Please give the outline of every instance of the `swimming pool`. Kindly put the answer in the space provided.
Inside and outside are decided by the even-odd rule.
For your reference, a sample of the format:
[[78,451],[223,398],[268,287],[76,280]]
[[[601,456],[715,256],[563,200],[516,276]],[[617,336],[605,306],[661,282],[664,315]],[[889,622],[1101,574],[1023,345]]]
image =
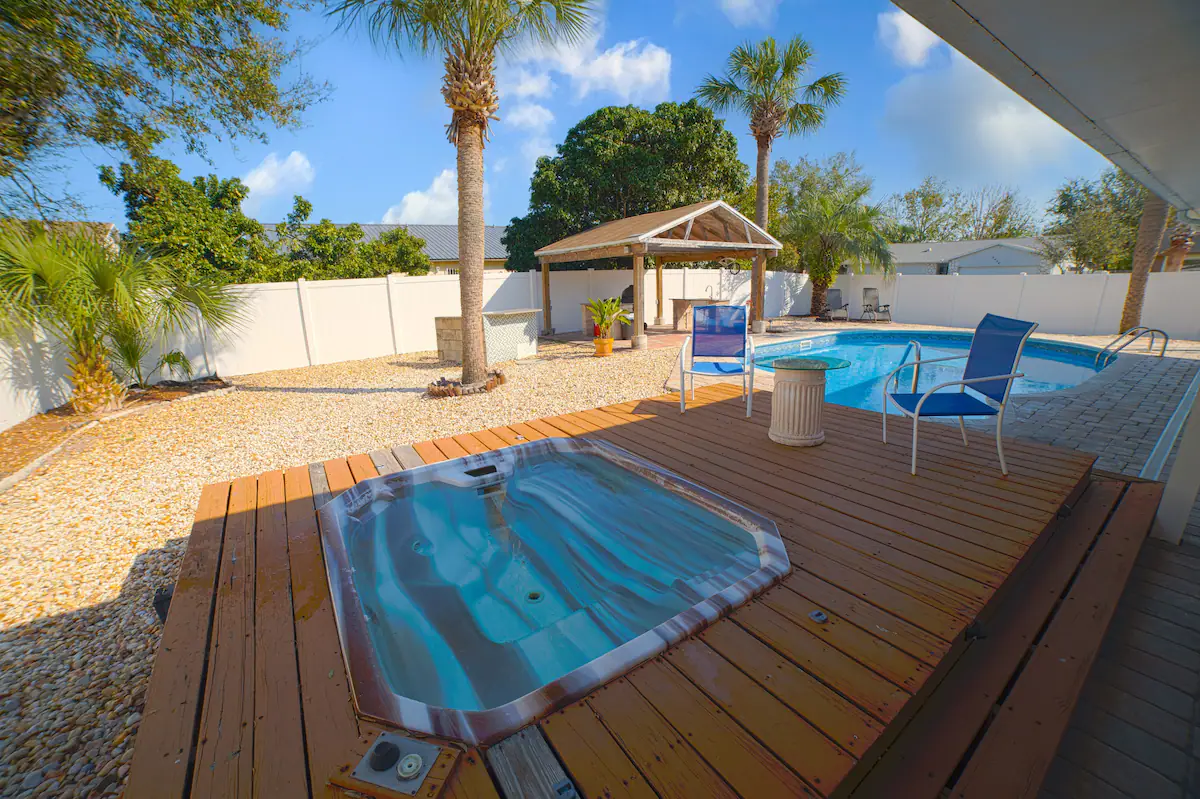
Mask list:
[[[919,331],[880,332],[872,330],[841,332],[817,337],[756,347],[756,366],[772,372],[771,363],[778,358],[799,355],[821,355],[847,359],[852,362],[849,368],[827,373],[826,402],[878,411],[882,410],[882,387],[886,376],[905,361],[916,360],[907,343],[913,339],[921,345],[921,358],[928,359],[968,354],[972,337],[970,333]],[[1099,372],[1094,363],[1098,349],[1041,339],[1030,339],[1026,344],[1018,369],[1027,376],[1014,381],[1012,394],[1027,394],[1054,391],[1076,386]],[[917,391],[926,391],[940,383],[960,379],[965,360],[922,366]],[[907,369],[900,373],[899,391],[911,391],[912,370]],[[957,386],[945,390],[957,391]],[[893,407],[888,412],[899,413]]]
[[321,508],[322,535],[338,627],[359,712],[415,731],[484,744],[513,732],[557,706],[576,699],[697,630],[776,581],[789,569],[787,554],[773,522],[606,443],[577,439],[548,439],[361,482]]

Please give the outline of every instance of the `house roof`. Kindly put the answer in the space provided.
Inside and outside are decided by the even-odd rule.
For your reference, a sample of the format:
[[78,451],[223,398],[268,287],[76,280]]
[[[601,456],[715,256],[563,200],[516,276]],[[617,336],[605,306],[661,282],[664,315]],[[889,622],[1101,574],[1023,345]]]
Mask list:
[[691,260],[705,260],[760,250],[771,251],[780,249],[782,244],[726,203],[720,200],[700,202],[678,208],[638,215],[608,222],[538,249],[534,254],[542,260],[586,260],[632,254],[636,251],[649,254],[685,257]]
[[1019,237],[1017,238],[974,240],[947,242],[934,242],[900,243],[890,245],[894,261],[898,265],[909,264],[946,263],[995,246],[1002,246],[1029,252],[1039,252],[1042,248],[1042,241],[1036,237]]
[[[455,262],[459,260],[458,239],[458,226],[449,224],[359,224],[364,234],[363,243],[373,241],[392,229],[404,228],[412,235],[426,241],[424,252],[432,262]],[[488,260],[505,260],[509,256],[501,240],[507,228],[503,226],[485,226],[484,241],[484,258]],[[274,237],[275,225],[263,225],[269,236]],[[347,227],[345,223],[338,223],[336,227]]]

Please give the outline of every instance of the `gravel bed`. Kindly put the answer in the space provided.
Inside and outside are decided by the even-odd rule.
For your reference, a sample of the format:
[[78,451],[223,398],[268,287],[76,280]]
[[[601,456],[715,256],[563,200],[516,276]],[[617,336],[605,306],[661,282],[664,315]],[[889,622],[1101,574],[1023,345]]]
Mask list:
[[490,394],[435,400],[423,397],[424,386],[437,377],[457,374],[457,367],[437,362],[435,353],[420,353],[234,378],[235,393],[172,405],[113,421],[83,433],[55,457],[0,498],[0,785],[0,796],[88,797],[118,795],[127,773],[160,630],[151,602],[156,587],[174,580],[202,485],[300,464],[659,394],[678,354],[673,348],[592,358],[583,347],[545,343],[538,358],[503,365],[510,382]]

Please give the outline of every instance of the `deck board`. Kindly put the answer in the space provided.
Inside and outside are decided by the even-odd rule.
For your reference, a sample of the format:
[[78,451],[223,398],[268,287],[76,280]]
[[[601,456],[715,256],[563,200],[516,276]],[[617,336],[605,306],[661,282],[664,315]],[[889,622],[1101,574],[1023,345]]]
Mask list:
[[[205,489],[179,590],[194,596],[177,610],[200,630],[211,623],[213,641],[185,642],[172,624],[163,639],[183,648],[160,652],[143,730],[169,730],[159,746],[138,741],[129,796],[184,796],[189,778],[193,795],[345,797],[346,791],[329,783],[366,752],[380,725],[357,718],[340,649],[318,531],[317,508],[357,482],[384,474],[552,437],[587,436],[614,444],[770,517],[778,526],[795,568],[782,582],[686,641],[537,723],[537,728],[583,796],[692,797],[828,796],[875,777],[878,757],[912,737],[932,696],[961,670],[958,661],[967,626],[986,615],[1049,538],[1058,509],[1088,484],[1091,459],[1078,453],[1016,442],[1007,448],[1014,474],[999,476],[991,437],[973,432],[965,450],[955,431],[932,424],[922,438],[921,474],[908,475],[908,437],[903,421],[888,425],[898,444],[880,443],[878,414],[828,405],[826,446],[804,450],[781,447],[767,440],[771,394],[756,393],[754,418],[747,419],[736,390],[715,385],[701,389],[683,416],[673,395],[556,415],[271,473]],[[1147,654],[1163,661],[1159,693],[1142,688],[1122,693],[1121,705],[1147,720],[1174,716],[1170,669],[1194,665],[1200,651],[1200,596],[1161,582],[1187,578],[1162,574],[1143,583],[1144,603],[1118,616]],[[456,799],[499,799],[484,752],[472,750],[462,756],[442,795]],[[1099,514],[1116,502],[1116,494],[1098,483],[1075,515]],[[1150,665],[1107,661],[1099,662],[1118,682]],[[1071,540],[1046,550],[1064,563],[1046,582],[1064,582]],[[180,789],[159,792],[154,781],[161,775]],[[196,682],[208,646],[207,684]],[[828,615],[824,624],[809,616],[816,609]],[[190,746],[188,758],[169,756]]]

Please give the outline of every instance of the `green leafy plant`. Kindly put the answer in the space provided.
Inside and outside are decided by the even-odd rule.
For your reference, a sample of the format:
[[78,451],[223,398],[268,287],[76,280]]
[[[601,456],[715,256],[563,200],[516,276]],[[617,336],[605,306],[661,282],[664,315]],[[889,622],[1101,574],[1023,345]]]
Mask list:
[[[237,326],[241,319],[241,300],[228,286],[128,246],[121,247],[92,235],[75,232],[54,233],[11,223],[0,226],[0,334],[13,344],[42,330],[65,348],[73,392],[71,402],[77,412],[88,413],[121,407],[127,387],[116,378],[112,366],[114,361],[140,383],[146,379],[139,360],[133,364],[133,356],[148,353],[153,342],[165,344],[168,334],[191,332],[202,320],[216,334]],[[181,355],[168,351],[154,368],[185,365]]]
[[806,195],[791,211],[782,226],[784,240],[793,245],[810,278],[812,286],[811,314],[820,315],[826,310],[826,293],[843,265],[855,271],[872,266],[884,274],[892,274],[894,267],[890,246],[884,234],[888,220],[881,207],[863,202],[870,187],[856,186],[821,194]]
[[591,314],[594,322],[599,331],[599,338],[611,338],[611,326],[618,322],[629,324],[631,320],[628,311],[622,309],[620,301],[616,298],[598,299],[589,298],[586,307]]

